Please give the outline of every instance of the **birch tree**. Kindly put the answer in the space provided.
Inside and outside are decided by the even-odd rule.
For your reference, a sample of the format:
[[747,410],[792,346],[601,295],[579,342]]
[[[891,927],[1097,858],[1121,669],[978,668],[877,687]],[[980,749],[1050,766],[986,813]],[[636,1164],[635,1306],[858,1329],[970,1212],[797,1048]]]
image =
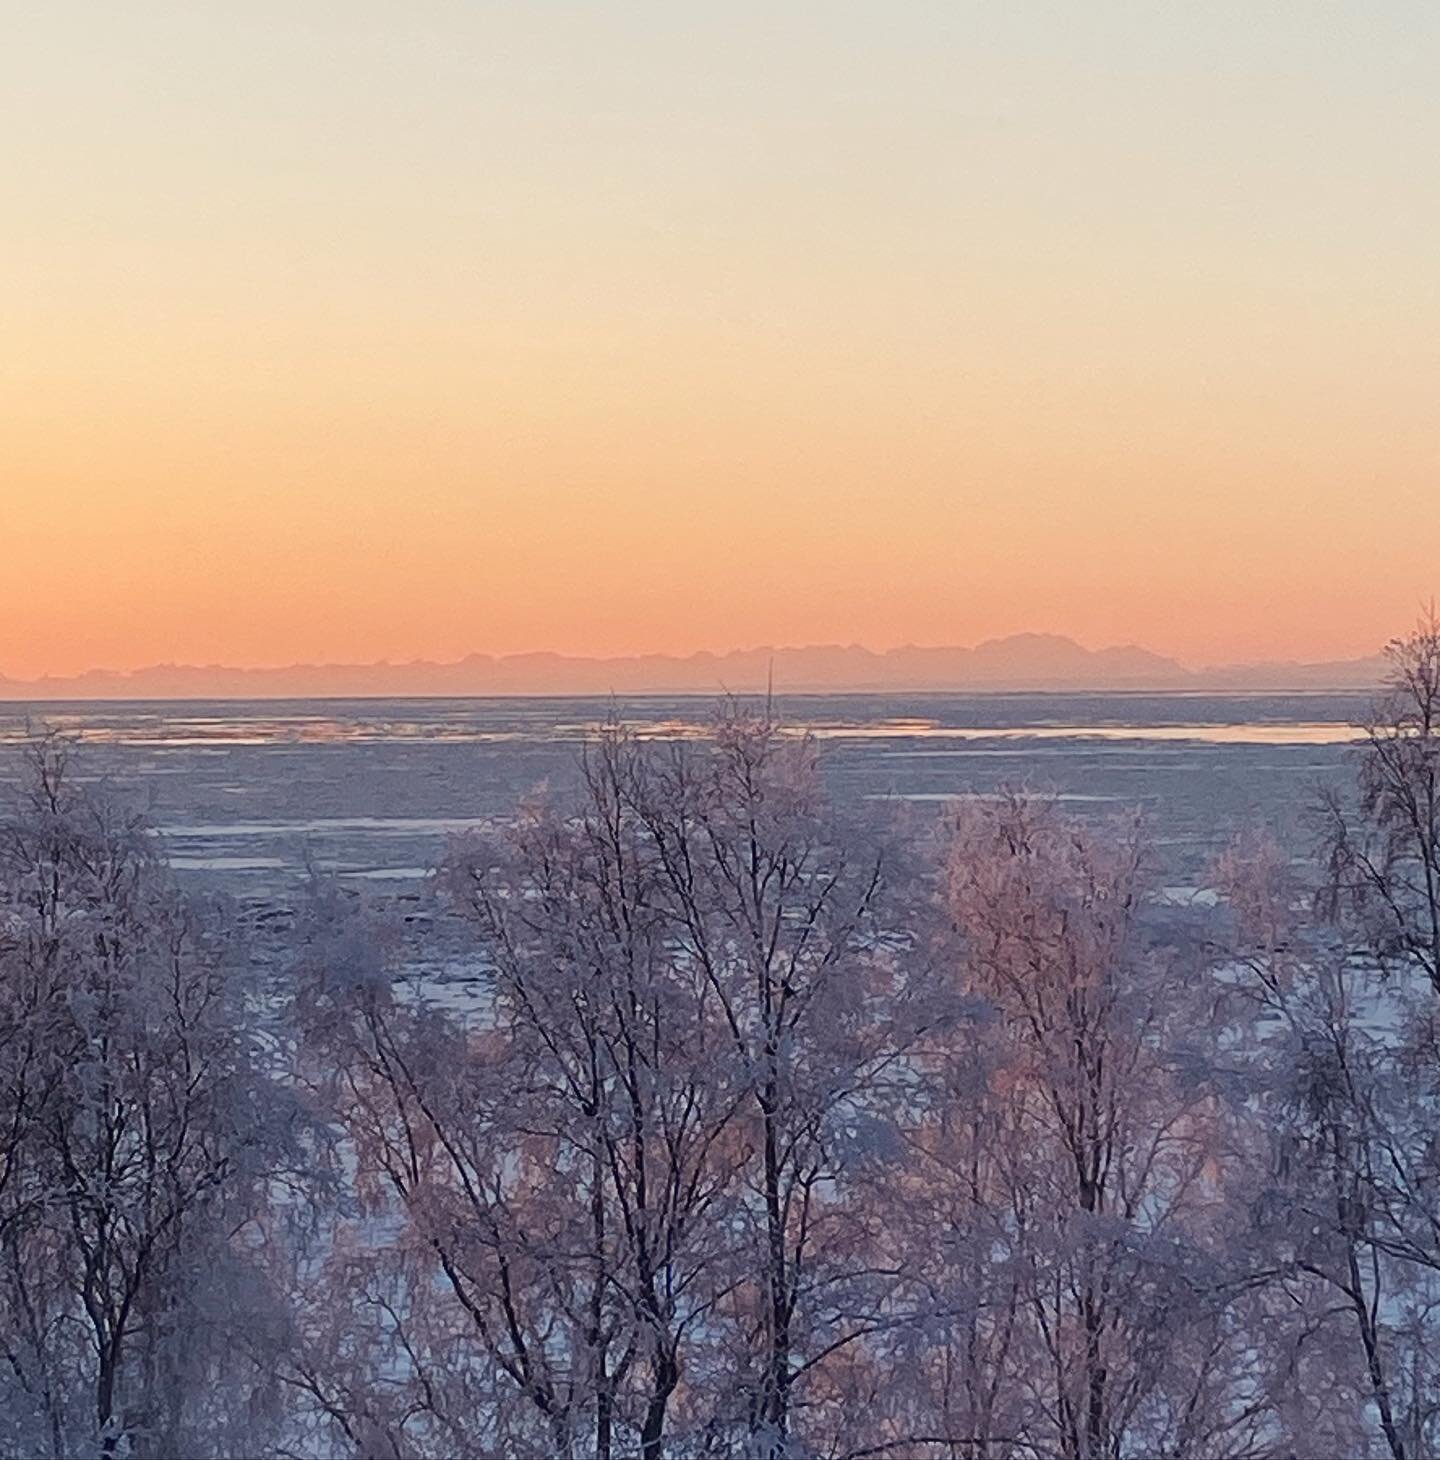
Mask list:
[[64,743],[42,739],[27,754],[18,804],[0,828],[0,964],[4,1150],[0,1157],[0,1238],[4,1245],[4,1338],[18,1452],[171,1454],[222,1443],[241,1408],[254,1424],[267,1383],[230,1319],[284,1325],[267,1300],[253,1252],[265,1211],[267,1178],[292,1159],[286,1105],[263,1066],[228,928],[176,893],[147,824],[80,781]]
[[1008,796],[969,807],[957,819],[946,888],[965,987],[993,1009],[986,1055],[971,1086],[976,1109],[956,1131],[936,1129],[921,1156],[928,1181],[937,1182],[981,1259],[984,1314],[974,1304],[955,1367],[964,1384],[963,1430],[993,1454],[1018,1444],[1078,1460],[1129,1454],[1213,1455],[1244,1452],[1253,1436],[1256,1397],[1248,1393],[1227,1268],[1231,1209],[1223,1171],[1230,1144],[1225,1108],[1207,1079],[1212,1003],[1192,961],[1157,937],[1146,921],[1143,841],[1135,825],[1097,834],[1065,819],[1044,801]]

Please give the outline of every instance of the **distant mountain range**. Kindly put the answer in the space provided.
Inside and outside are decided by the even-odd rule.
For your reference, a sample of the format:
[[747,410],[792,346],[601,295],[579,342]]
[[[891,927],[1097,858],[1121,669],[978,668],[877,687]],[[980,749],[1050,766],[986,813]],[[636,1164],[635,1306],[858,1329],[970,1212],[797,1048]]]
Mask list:
[[762,647],[719,654],[590,658],[538,653],[503,656],[471,655],[457,661],[295,666],[249,670],[222,666],[158,665],[126,673],[98,670],[75,676],[23,681],[0,676],[0,701],[536,695],[757,692],[772,681],[779,691],[1026,690],[1367,690],[1379,684],[1384,668],[1381,656],[1325,663],[1255,663],[1196,670],[1131,644],[1089,651],[1063,635],[1025,633],[984,642],[972,648],[907,646],[878,653],[858,645]]

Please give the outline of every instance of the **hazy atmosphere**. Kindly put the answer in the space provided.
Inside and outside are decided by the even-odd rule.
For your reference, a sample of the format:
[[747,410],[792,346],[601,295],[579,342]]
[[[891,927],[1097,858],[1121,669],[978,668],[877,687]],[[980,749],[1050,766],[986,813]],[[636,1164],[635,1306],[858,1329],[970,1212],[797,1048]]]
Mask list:
[[0,47],[0,337],[0,1460],[1440,1460],[1440,7],[1417,0],[737,4],[475,0],[58,0],[7,9]]
[[966,645],[1019,630],[1065,633],[1091,648],[1133,641],[1193,664],[1371,655],[1434,587],[1440,319],[1434,241],[1440,229],[1440,14],[1428,3],[1004,4],[788,5],[167,2],[125,7],[62,0],[11,10],[0,60],[1,181],[15,221],[0,241],[6,278],[0,673],[18,678],[171,662],[249,666],[547,651],[602,656],[825,643]]

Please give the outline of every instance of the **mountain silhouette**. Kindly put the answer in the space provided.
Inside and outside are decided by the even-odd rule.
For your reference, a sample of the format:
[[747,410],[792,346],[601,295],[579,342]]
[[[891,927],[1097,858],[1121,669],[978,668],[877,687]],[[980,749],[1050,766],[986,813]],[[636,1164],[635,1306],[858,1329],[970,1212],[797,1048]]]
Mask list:
[[757,692],[772,682],[783,691],[1028,690],[1269,690],[1370,689],[1380,682],[1384,664],[1380,656],[1322,663],[1254,663],[1197,670],[1133,644],[1089,650],[1062,634],[1021,633],[966,647],[905,646],[878,652],[859,645],[764,646],[728,652],[591,658],[540,652],[500,656],[473,654],[454,662],[306,664],[269,668],[163,664],[126,672],[96,670],[73,676],[20,680],[0,676],[0,700],[64,700],[540,695]]

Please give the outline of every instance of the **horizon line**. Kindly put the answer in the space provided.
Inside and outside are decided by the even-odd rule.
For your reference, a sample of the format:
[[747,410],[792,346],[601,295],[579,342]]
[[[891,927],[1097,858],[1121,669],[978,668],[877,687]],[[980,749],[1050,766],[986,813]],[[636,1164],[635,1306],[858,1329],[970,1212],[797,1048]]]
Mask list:
[[1340,654],[1323,658],[1273,657],[1223,659],[1197,662],[1151,648],[1133,639],[1089,647],[1069,634],[1044,630],[1022,630],[969,643],[951,642],[925,643],[909,640],[880,649],[858,640],[815,640],[787,643],[762,642],[723,649],[700,648],[684,651],[640,650],[618,653],[586,653],[542,648],[506,651],[469,650],[453,658],[417,656],[405,658],[352,659],[302,659],[249,663],[174,659],[154,660],[128,668],[99,665],[71,671],[47,671],[37,675],[9,674],[0,668],[0,686],[72,682],[95,679],[125,679],[166,672],[266,675],[312,671],[457,669],[472,663],[504,664],[525,661],[549,660],[580,665],[633,664],[662,661],[678,664],[752,656],[840,651],[884,659],[903,654],[972,654],[990,648],[1040,642],[1078,651],[1088,658],[1131,652],[1197,675],[1229,670],[1275,667],[1309,668],[1358,664],[1382,657],[1383,645],[1365,654]]
[[[311,662],[256,666],[165,662],[129,670],[97,669],[25,679],[0,675],[0,699],[12,704],[249,699],[300,700],[532,698],[705,696],[764,693],[779,657],[792,660],[778,691],[793,695],[915,693],[1129,693],[1222,690],[1310,692],[1360,690],[1377,686],[1380,653],[1329,660],[1255,660],[1195,667],[1132,642],[1089,649],[1067,635],[1028,631],[967,645],[901,645],[879,651],[857,642],[763,645],[727,650],[590,656],[542,650],[503,654],[475,651],[451,660]],[[736,682],[696,682],[696,673],[712,670],[736,674]],[[369,681],[349,686],[336,679]]]

